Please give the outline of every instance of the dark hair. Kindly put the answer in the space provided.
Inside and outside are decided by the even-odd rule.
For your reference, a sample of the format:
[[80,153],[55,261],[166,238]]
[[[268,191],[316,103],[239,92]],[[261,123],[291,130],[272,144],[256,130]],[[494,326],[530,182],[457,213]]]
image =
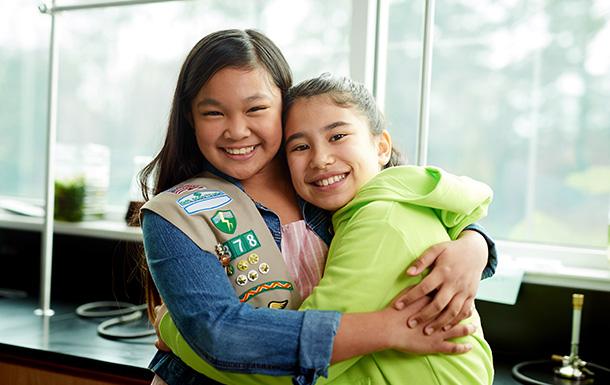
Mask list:
[[[382,113],[379,109],[375,99],[371,93],[364,85],[353,80],[347,77],[335,76],[328,73],[324,73],[318,77],[306,80],[291,88],[284,97],[283,108],[283,120],[284,124],[290,110],[299,99],[306,99],[323,95],[330,97],[333,102],[340,107],[345,108],[353,108],[363,116],[368,121],[370,130],[373,135],[380,135],[386,128],[386,122]],[[384,168],[396,166],[404,163],[402,155],[393,145],[390,159]]]
[[[150,198],[149,194],[156,195],[202,172],[207,161],[199,149],[195,135],[194,128],[190,125],[188,117],[191,109],[191,103],[204,85],[220,70],[226,68],[234,68],[250,70],[262,67],[269,75],[271,79],[284,95],[292,85],[292,74],[289,66],[280,50],[266,35],[254,30],[237,30],[233,29],[214,32],[204,37],[196,44],[186,58],[181,69],[173,99],[165,141],[162,148],[155,158],[137,175],[145,201]],[[145,257],[141,264],[147,294],[149,314],[154,321],[154,306],[162,302],[148,270]]]

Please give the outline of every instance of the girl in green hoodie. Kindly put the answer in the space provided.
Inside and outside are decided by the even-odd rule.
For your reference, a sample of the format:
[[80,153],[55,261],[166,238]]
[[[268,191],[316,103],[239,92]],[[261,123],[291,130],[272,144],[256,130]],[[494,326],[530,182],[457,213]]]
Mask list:
[[[382,116],[373,97],[364,86],[349,79],[325,74],[297,85],[290,90],[284,102],[284,142],[293,184],[298,194],[307,201],[332,212],[335,235],[331,244],[323,278],[301,307],[334,310],[350,313],[382,309],[403,287],[416,285],[423,278],[405,276],[399,266],[408,265],[433,244],[457,238],[462,230],[485,215],[492,196],[492,190],[486,185],[466,177],[458,177],[432,167],[397,166],[400,160],[393,147]],[[329,376],[331,384],[492,384],[493,370],[491,350],[480,328],[475,334],[461,338],[461,342],[471,342],[474,350],[461,355],[428,354],[420,355],[388,350],[370,354],[331,366]],[[463,322],[480,322],[474,310],[473,315]]]

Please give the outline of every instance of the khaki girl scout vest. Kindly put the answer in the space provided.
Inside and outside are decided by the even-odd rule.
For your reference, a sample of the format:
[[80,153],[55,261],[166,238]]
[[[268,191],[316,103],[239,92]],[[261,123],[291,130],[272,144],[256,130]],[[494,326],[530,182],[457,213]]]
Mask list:
[[301,297],[293,283],[285,262],[269,230],[250,197],[233,184],[208,172],[205,172],[155,196],[143,206],[141,210],[151,210],[170,222],[184,233],[203,250],[216,255],[229,262],[225,270],[241,302],[247,302],[256,307],[267,307],[284,309],[298,309],[302,301]]

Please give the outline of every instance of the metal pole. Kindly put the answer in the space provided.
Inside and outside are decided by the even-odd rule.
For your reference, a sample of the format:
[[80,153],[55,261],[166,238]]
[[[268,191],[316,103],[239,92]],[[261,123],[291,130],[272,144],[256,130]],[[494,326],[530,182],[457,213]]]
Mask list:
[[425,166],[427,162],[428,136],[429,122],[429,107],[432,59],[433,27],[434,29],[434,11],[435,5],[434,0],[426,0],[425,4],[423,36],[423,44],[420,87],[420,102],[418,124],[418,136],[416,156],[418,166]]
[[350,37],[350,76],[354,79],[364,84],[372,92],[374,92],[375,72],[375,47],[377,11],[377,5],[375,0],[353,0],[352,15],[352,23]]
[[124,1],[117,1],[96,3],[86,4],[81,4],[62,6],[54,6],[54,2],[50,9],[45,4],[39,5],[39,9],[42,13],[51,14],[61,12],[80,10],[111,7],[136,5],[158,3],[174,1],[185,1],[183,0],[128,0]]
[[571,335],[571,348],[570,359],[574,362],[578,357],[578,352],[580,339],[581,317],[582,310],[584,299],[584,295],[580,294],[573,294],[572,305],[573,303],[572,337]]
[[51,308],[52,253],[53,249],[54,219],[55,185],[55,149],[57,133],[58,79],[58,58],[59,54],[56,34],[57,32],[55,13],[59,12],[97,8],[165,2],[177,0],[141,0],[121,1],[56,7],[53,0],[50,8],[45,4],[40,4],[38,8],[40,12],[51,16],[49,68],[49,83],[47,111],[46,169],[45,200],[45,214],[42,232],[41,249],[40,294],[40,307],[33,312],[38,316],[51,316],[55,313]]
[[375,75],[375,79],[373,93],[376,99],[378,105],[381,111],[385,111],[385,103],[387,76],[387,62],[388,40],[389,16],[389,0],[378,0],[377,21],[376,52]]
[[[54,187],[54,169],[55,147],[57,127],[57,106],[58,84],[58,47],[56,41],[56,23],[55,16],[51,14],[50,46],[49,67],[49,80],[47,122],[46,163],[45,209],[44,225],[42,231],[41,263],[40,282],[40,308],[35,310],[35,315],[46,316],[52,316],[55,312],[50,308],[51,292],[52,258],[55,192]],[[43,12],[46,7],[40,6],[40,11]]]

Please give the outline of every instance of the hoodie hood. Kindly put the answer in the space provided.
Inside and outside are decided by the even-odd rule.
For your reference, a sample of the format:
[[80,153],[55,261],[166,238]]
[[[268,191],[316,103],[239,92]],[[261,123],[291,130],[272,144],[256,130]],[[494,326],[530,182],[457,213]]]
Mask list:
[[335,228],[343,221],[349,219],[358,209],[371,202],[380,201],[392,201],[407,204],[432,208],[448,230],[451,239],[455,239],[463,229],[486,215],[488,206],[492,200],[493,192],[489,186],[465,176],[456,176],[434,167],[400,166],[386,169],[382,171],[362,186],[355,198],[333,215],[333,224]]

